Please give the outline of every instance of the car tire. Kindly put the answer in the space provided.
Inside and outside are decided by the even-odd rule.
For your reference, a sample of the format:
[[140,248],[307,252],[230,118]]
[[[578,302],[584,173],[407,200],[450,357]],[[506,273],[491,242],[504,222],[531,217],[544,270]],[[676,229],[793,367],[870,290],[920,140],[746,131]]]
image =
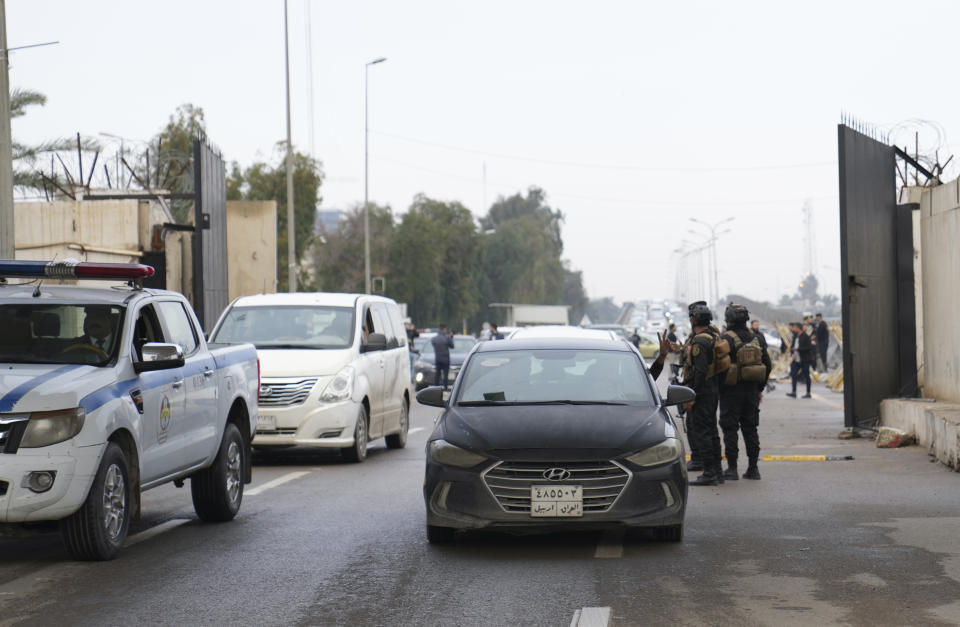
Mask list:
[[654,528],[654,535],[657,540],[663,542],[681,542],[683,538],[683,524],[676,524]]
[[361,404],[354,431],[354,445],[341,449],[341,453],[346,461],[354,463],[361,463],[366,459],[367,454],[369,419],[365,405]]
[[116,556],[126,540],[130,521],[130,507],[133,500],[132,486],[129,479],[128,463],[122,449],[116,443],[110,442],[107,446],[87,497],[80,509],[60,522],[61,537],[68,553],[73,559],[91,561],[109,560]]
[[242,437],[236,425],[232,423],[227,423],[218,453],[213,463],[209,468],[199,471],[191,477],[191,490],[194,509],[199,518],[205,522],[224,522],[232,520],[239,511],[243,495],[243,481],[244,447]]
[[436,526],[427,524],[426,527],[427,537],[430,544],[446,544],[451,543],[454,539],[455,529],[448,527]]
[[401,405],[400,432],[386,436],[385,440],[388,448],[393,449],[401,449],[405,447],[407,440],[409,428],[409,403],[405,398]]

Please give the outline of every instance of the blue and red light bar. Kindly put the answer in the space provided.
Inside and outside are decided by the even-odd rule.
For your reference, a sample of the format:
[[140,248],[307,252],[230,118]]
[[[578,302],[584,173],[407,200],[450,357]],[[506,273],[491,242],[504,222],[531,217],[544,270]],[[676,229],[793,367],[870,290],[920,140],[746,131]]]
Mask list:
[[84,279],[102,279],[139,281],[154,275],[154,268],[148,265],[136,264],[81,262],[73,260],[67,260],[52,262],[16,260],[0,260],[0,277],[19,278]]

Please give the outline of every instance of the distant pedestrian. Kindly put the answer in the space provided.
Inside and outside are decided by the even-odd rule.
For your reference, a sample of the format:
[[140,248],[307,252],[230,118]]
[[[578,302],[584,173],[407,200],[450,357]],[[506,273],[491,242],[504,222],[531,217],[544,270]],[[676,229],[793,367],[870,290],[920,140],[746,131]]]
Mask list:
[[763,348],[767,350],[768,346],[767,341],[765,335],[761,332],[759,320],[755,319],[751,321],[751,330],[756,337]]
[[792,391],[786,395],[792,398],[797,398],[796,392],[798,380],[806,383],[806,393],[802,398],[811,398],[811,387],[810,366],[813,359],[813,346],[810,335],[806,332],[804,324],[795,321],[791,325],[793,332],[793,337],[791,343],[791,369]]
[[412,322],[411,318],[408,317],[404,319],[404,326],[406,332],[409,356],[411,380],[413,382],[414,372],[414,366],[416,351],[414,343],[414,340],[419,337],[419,333]]
[[822,369],[824,372],[828,369],[827,362],[827,356],[830,338],[830,332],[826,322],[824,321],[821,313],[816,313],[816,319],[814,336],[816,340],[816,349]]
[[441,324],[437,334],[431,340],[435,355],[435,378],[434,385],[438,386],[442,385],[445,390],[448,386],[448,380],[450,364],[450,349],[454,347],[454,343],[452,334],[448,333],[445,325]]
[[498,326],[492,322],[490,325],[490,340],[503,340],[504,338],[503,334],[498,331]]

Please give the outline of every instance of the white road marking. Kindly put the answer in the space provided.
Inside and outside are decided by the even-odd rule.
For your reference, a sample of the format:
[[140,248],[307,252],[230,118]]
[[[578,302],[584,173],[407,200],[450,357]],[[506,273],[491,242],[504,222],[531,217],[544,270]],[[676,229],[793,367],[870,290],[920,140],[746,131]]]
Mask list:
[[294,480],[311,473],[308,471],[299,471],[287,474],[251,489],[244,491],[244,496],[255,496],[280,485]]
[[597,546],[595,554],[595,558],[606,559],[614,559],[623,557],[623,552],[624,530],[610,530],[604,531]]
[[412,434],[420,432],[425,430],[425,428],[419,427],[415,427],[417,428],[413,428],[408,431],[408,434]]
[[173,519],[160,524],[136,534],[128,537],[124,546],[127,548],[154,537],[160,534],[192,521],[189,519]]
[[611,609],[610,607],[585,607],[575,611],[569,627],[605,627],[609,624]]

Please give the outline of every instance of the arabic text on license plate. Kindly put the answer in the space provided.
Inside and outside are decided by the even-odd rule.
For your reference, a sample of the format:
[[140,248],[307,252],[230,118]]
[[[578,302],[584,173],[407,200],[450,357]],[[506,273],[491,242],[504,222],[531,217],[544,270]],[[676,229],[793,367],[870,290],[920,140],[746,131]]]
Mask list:
[[582,485],[532,485],[531,490],[531,517],[581,517],[583,513],[583,500]]
[[259,414],[257,420],[257,430],[274,430],[276,427],[276,416],[271,415],[267,415]]

